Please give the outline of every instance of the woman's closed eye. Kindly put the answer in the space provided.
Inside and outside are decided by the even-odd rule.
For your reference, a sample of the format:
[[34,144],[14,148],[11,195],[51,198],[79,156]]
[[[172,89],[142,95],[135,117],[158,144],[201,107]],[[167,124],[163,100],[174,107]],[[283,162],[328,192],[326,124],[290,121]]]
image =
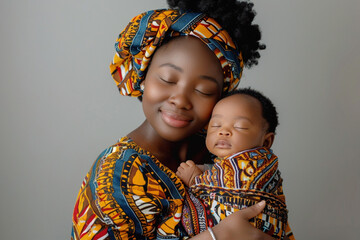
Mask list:
[[203,81],[198,84],[198,85],[194,87],[194,91],[204,96],[212,96],[216,95],[219,91],[218,87],[217,85],[212,83],[212,82],[207,81]]
[[166,78],[160,77],[159,77],[162,82],[169,84],[176,84],[176,82],[172,80]]
[[202,90],[196,89],[194,90],[202,95],[207,96],[212,96],[216,93],[204,91]]

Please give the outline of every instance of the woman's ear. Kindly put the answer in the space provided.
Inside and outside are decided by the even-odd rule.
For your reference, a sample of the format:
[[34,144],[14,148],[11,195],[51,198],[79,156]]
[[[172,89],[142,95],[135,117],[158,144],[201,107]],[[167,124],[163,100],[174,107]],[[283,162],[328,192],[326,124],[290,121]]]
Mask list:
[[274,133],[272,132],[268,132],[270,133],[266,133],[265,137],[264,135],[263,147],[270,148],[271,148],[272,145],[274,140]]
[[145,88],[145,80],[143,80],[140,85],[140,88],[143,92]]

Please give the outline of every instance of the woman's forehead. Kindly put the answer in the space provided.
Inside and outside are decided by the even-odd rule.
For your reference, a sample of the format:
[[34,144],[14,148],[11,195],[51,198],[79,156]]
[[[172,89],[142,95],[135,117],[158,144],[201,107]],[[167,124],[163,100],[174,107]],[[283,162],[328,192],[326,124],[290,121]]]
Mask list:
[[152,64],[155,64],[159,66],[165,66],[163,65],[171,66],[175,69],[177,68],[181,71],[185,71],[191,69],[198,69],[197,73],[204,75],[210,75],[215,78],[223,81],[223,73],[222,68],[220,62],[213,52],[201,41],[194,37],[188,36],[183,37],[178,37],[170,41],[166,44],[162,46],[156,51],[152,60]]

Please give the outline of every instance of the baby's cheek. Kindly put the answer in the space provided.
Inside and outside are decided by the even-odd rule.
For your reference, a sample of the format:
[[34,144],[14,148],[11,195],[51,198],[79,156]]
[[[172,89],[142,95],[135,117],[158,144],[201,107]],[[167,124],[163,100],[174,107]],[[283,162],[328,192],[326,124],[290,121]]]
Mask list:
[[213,150],[214,140],[215,142],[214,138],[213,133],[209,133],[209,131],[206,137],[206,146],[209,151],[213,153],[212,150]]

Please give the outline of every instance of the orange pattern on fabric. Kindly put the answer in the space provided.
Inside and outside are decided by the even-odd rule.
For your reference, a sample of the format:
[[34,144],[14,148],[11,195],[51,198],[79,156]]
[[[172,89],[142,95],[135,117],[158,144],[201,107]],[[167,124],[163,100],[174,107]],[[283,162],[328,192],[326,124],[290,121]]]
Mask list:
[[[241,152],[223,159],[216,158],[213,168],[196,177],[194,185],[189,188],[195,196],[201,198],[211,211],[212,217],[218,222],[234,212],[255,204],[262,200],[266,200],[266,206],[263,212],[251,221],[254,226],[262,230],[276,239],[282,239],[286,236],[291,240],[295,240],[294,236],[291,231],[288,221],[288,211],[286,208],[285,197],[282,186],[282,180],[278,166],[278,158],[271,150],[264,148],[257,148],[250,150]],[[195,225],[194,229],[199,227]],[[190,231],[193,231],[190,226]]]
[[124,137],[116,144],[105,150],[96,161],[86,177],[78,195],[74,210],[72,239],[134,239],[142,237],[153,239],[160,237],[179,239],[185,235],[177,228],[182,215],[183,199],[185,195],[185,188],[181,181],[172,171],[162,164],[152,155],[138,146],[131,139]]
[[[136,97],[143,94],[139,84],[145,79],[146,70],[155,51],[162,43],[165,38],[174,37],[184,35],[189,35],[197,37],[205,43],[215,54],[218,58],[223,69],[224,77],[223,93],[225,93],[232,90],[238,86],[241,77],[243,66],[242,54],[238,52],[235,45],[226,31],[213,19],[208,17],[203,14],[193,13],[185,13],[181,14],[176,10],[154,10],[140,14],[132,19],[125,29],[120,34],[115,45],[116,53],[110,66],[110,72],[122,95],[127,95]],[[173,29],[175,24],[181,29]],[[216,43],[210,41],[211,39],[216,41]],[[123,70],[120,74],[119,69]]]

